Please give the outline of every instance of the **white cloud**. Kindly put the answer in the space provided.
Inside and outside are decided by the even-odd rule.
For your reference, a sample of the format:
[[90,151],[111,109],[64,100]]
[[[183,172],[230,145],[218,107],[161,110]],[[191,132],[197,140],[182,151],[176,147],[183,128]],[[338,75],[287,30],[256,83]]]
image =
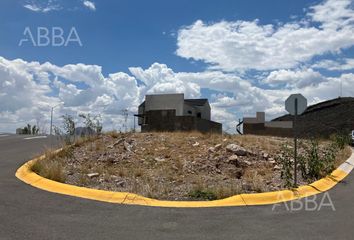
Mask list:
[[212,103],[211,105],[212,111],[212,120],[219,122],[223,124],[223,130],[226,131],[231,132],[235,132],[235,127],[237,122],[234,114],[230,112],[226,109],[215,106],[216,105]]
[[343,71],[350,70],[354,69],[354,58],[345,58],[338,61],[332,60],[326,59],[328,60],[322,60],[312,65],[312,68],[321,69],[325,69],[333,71]]
[[238,103],[238,102],[234,97],[230,97],[223,94],[215,94],[217,95],[212,95],[213,105],[213,107],[223,108],[236,107],[237,107]]
[[36,12],[47,13],[47,12],[60,10],[63,8],[57,2],[56,0],[41,1],[37,1],[33,0],[32,1],[28,1],[23,7],[31,11]]
[[[153,63],[149,68],[133,67],[129,68],[129,73],[119,72],[103,75],[101,66],[78,63],[58,66],[51,63],[27,62],[20,59],[10,60],[0,57],[0,131],[9,131],[28,122],[34,122],[41,118],[45,123],[49,117],[51,106],[64,103],[55,109],[55,124],[60,124],[60,115],[67,113],[77,116],[79,112],[88,112],[102,115],[105,128],[121,128],[125,118],[121,115],[123,108],[135,113],[146,93],[170,93],[183,92],[187,98],[203,97],[200,90],[210,91],[210,103],[212,107],[212,119],[223,123],[225,129],[234,129],[237,120],[245,115],[252,116],[258,111],[266,111],[268,120],[285,113],[284,101],[290,94],[301,92],[311,104],[339,96],[341,84],[344,96],[354,96],[354,73],[335,72],[336,77],[325,77],[321,69],[336,71],[350,70],[354,68],[354,58],[346,58],[335,60],[327,59],[310,64],[309,60],[316,56],[340,53],[344,49],[354,45],[353,11],[349,1],[345,0],[334,1],[330,0],[309,8],[306,13],[306,17],[296,22],[275,25],[271,24],[263,25],[257,21],[224,21],[206,24],[200,20],[189,26],[181,28],[178,34],[178,43],[177,55],[206,62],[209,66],[207,70],[202,72],[175,72],[165,64]],[[33,11],[43,11],[43,6],[29,3]],[[250,69],[258,70],[255,74],[249,73]]]
[[39,13],[45,13],[53,11],[66,10],[75,11],[83,7],[87,8],[92,11],[96,10],[95,2],[94,1],[84,0],[71,1],[55,0],[28,0],[24,3],[23,7],[31,11]]
[[[336,54],[349,47],[354,46],[354,26],[353,21],[354,11],[351,9],[350,0],[329,0],[322,4],[314,6],[308,11],[308,19],[303,19],[297,22],[287,23],[275,26],[273,24],[261,25],[258,20],[250,21],[223,21],[209,24],[199,20],[189,26],[184,27],[179,30],[177,40],[178,48],[176,52],[177,55],[188,59],[200,60],[210,64],[212,69],[221,69],[225,71],[242,71],[251,69],[262,70],[271,70],[283,68],[293,68],[312,59],[314,56],[318,56],[329,53]],[[332,13],[326,18],[326,10]],[[315,22],[320,22],[320,26],[316,27]]]
[[[332,98],[338,97],[340,92],[340,81],[343,85],[343,96],[354,96],[354,74],[343,74],[338,77],[322,77],[325,81],[318,81],[314,84],[308,84],[308,75],[317,75],[315,71],[307,69],[302,71],[279,70],[270,74],[265,79],[273,78],[274,81],[281,81],[285,78],[291,77],[294,84],[290,84],[287,89],[263,89],[234,74],[217,71],[195,72],[175,72],[164,64],[155,63],[145,70],[139,67],[129,68],[132,75],[122,72],[113,73],[103,77],[100,66],[95,65],[73,64],[60,67],[49,63],[27,62],[20,59],[10,60],[0,57],[0,120],[1,124],[0,131],[12,131],[28,122],[35,123],[38,118],[48,123],[50,107],[61,103],[65,103],[55,108],[55,124],[61,124],[60,115],[67,113],[77,116],[81,112],[89,112],[95,114],[101,114],[104,122],[105,129],[122,127],[124,120],[122,110],[127,109],[131,112],[136,112],[138,106],[142,101],[146,93],[167,93],[184,92],[188,98],[196,98],[201,96],[201,88],[207,88],[217,92],[209,98],[212,108],[212,119],[223,123],[225,129],[234,129],[235,122],[244,115],[253,116],[256,111],[266,111],[268,119],[285,113],[284,104],[285,99],[292,93],[301,92],[312,103]],[[133,119],[130,114],[129,122],[130,126]],[[144,83],[138,86],[138,79]]]
[[95,4],[93,1],[84,0],[86,1],[83,1],[83,5],[93,11],[97,10],[96,9]]
[[311,11],[307,14],[314,20],[312,21],[320,22],[323,29],[327,29],[329,28],[336,29],[349,26],[354,23],[354,12],[351,8],[353,3],[352,0],[326,0],[319,4],[314,6],[310,7]]
[[310,69],[294,70],[296,71],[281,69],[282,70],[273,71],[264,79],[264,83],[271,85],[271,86],[284,85],[288,88],[291,87],[295,87],[302,88],[308,86],[312,86],[317,85],[322,82],[326,81],[326,78],[319,73],[309,68]]
[[[0,102],[1,124],[0,131],[11,130],[22,125],[27,122],[34,122],[37,118],[48,119],[48,114],[50,111],[50,107],[58,104],[61,102],[65,103],[56,108],[56,123],[61,125],[59,116],[66,113],[70,113],[76,116],[80,112],[90,112],[94,114],[102,114],[105,122],[115,123],[109,119],[114,115],[121,114],[121,110],[127,108],[131,111],[135,111],[139,103],[139,90],[135,78],[120,72],[111,74],[107,77],[103,77],[100,66],[93,65],[77,64],[66,65],[61,67],[48,63],[41,64],[37,62],[27,62],[20,59],[10,60],[0,57]],[[121,119],[119,115],[114,119]]]
[[142,96],[148,93],[184,93],[186,98],[195,98],[200,97],[200,88],[198,84],[192,82],[184,81],[175,74],[172,69],[168,68],[165,64],[153,63],[148,69],[144,70],[139,67],[134,67],[128,68],[134,77],[145,83],[145,86],[140,87]]

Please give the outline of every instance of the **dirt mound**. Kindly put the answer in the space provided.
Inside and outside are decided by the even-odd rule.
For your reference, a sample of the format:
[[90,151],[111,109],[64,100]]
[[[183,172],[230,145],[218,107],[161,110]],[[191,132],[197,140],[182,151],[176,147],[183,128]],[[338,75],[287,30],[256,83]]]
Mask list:
[[[292,148],[288,143],[293,141],[287,138],[254,136],[250,135],[244,136],[230,135],[226,136],[195,133],[121,133],[112,132],[95,137],[79,139],[72,145],[64,146],[62,151],[56,153],[49,150],[45,155],[45,159],[38,161],[32,166],[32,170],[42,176],[53,180],[79,186],[105,190],[136,193],[150,198],[173,200],[207,200],[220,199],[241,193],[250,193],[279,190],[285,188],[285,181],[281,178],[282,160],[287,159],[288,153]],[[349,147],[349,153],[344,152],[336,156],[336,162],[340,163],[350,155],[351,151]],[[323,147],[328,146],[329,141],[320,141],[319,155],[324,154]],[[298,174],[299,184],[309,183],[310,179],[304,180],[301,174]],[[302,154],[309,143],[303,142],[298,152]],[[285,144],[289,146],[285,149],[281,146]]]
[[65,160],[65,170],[67,174],[66,182],[71,184],[106,190],[135,192],[145,196],[161,199],[180,200],[203,199],[217,199],[222,198],[243,192],[258,192],[276,190],[282,188],[279,167],[276,163],[275,158],[280,152],[280,147],[288,139],[271,137],[239,136],[202,135],[198,133],[150,133],[116,134],[104,135],[93,141],[80,144],[73,150],[73,155]]

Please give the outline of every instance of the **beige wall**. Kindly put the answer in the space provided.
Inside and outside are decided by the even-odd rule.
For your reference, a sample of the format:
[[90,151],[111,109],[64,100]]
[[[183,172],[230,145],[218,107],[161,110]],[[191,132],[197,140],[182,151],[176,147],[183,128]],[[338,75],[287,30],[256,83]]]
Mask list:
[[156,110],[165,110],[172,109],[176,110],[176,116],[182,116],[183,114],[184,98],[184,94],[159,94],[157,95],[146,95],[145,98],[145,111]]
[[265,121],[265,113],[263,112],[257,112],[256,115],[256,117],[247,117],[243,118],[244,123],[264,123]]
[[273,121],[269,122],[265,122],[265,127],[276,128],[292,128],[293,126],[293,122],[291,121]]

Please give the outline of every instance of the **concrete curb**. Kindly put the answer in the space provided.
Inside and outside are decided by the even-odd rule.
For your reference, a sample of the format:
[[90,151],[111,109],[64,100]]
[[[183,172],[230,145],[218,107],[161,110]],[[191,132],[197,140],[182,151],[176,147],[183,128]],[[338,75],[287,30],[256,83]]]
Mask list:
[[133,193],[125,192],[116,192],[99,190],[65,184],[53,181],[42,177],[30,170],[35,161],[44,158],[44,155],[29,161],[20,167],[16,173],[16,177],[22,181],[34,187],[51,192],[78,197],[88,199],[112,203],[162,207],[190,208],[211,207],[240,206],[261,205],[274,204],[302,198],[318,194],[329,190],[346,177],[352,170],[354,166],[354,150],[352,150],[352,155],[342,164],[328,176],[308,185],[301,186],[293,190],[286,190],[252,194],[241,194],[229,197],[224,199],[211,201],[166,201],[147,198]]

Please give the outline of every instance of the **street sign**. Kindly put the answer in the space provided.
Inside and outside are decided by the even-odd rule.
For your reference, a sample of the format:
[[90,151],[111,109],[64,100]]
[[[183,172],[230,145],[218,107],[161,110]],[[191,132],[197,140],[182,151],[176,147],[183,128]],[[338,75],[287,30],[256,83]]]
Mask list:
[[294,187],[297,187],[297,166],[298,168],[297,161],[297,126],[296,122],[297,120],[297,116],[300,115],[306,110],[307,106],[307,101],[305,97],[300,94],[293,94],[289,96],[285,102],[285,108],[290,114],[294,116],[293,124],[294,138]]
[[[295,115],[296,113],[296,109],[295,105],[297,105],[297,114],[299,115],[303,113],[306,110],[307,106],[307,100],[303,95],[299,94],[293,94],[289,96],[285,102],[285,108],[291,115]],[[297,103],[297,104],[294,103],[298,102]]]

